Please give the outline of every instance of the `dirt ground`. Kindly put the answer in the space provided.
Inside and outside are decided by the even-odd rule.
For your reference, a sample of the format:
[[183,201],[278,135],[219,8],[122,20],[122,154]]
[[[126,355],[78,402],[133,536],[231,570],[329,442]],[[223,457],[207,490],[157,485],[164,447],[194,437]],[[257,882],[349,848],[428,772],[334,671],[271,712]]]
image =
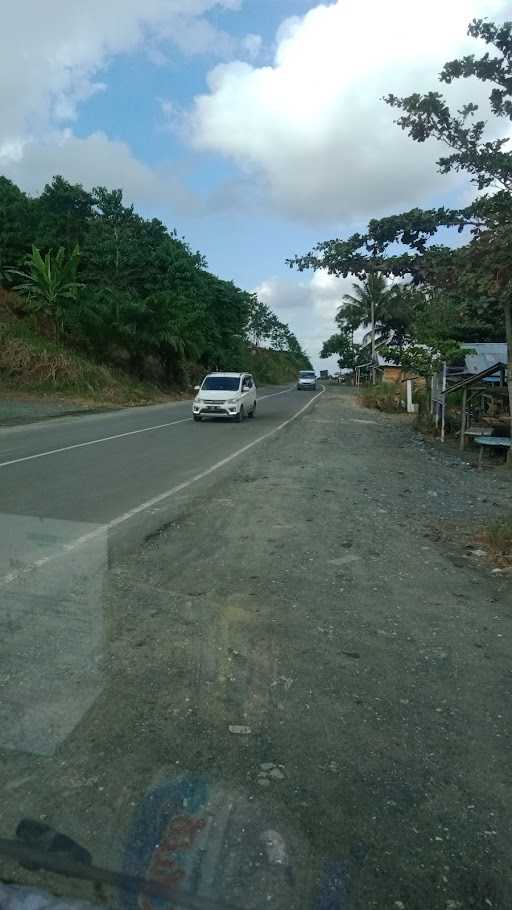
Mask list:
[[[512,576],[498,572],[469,546],[482,522],[512,513],[512,483],[504,470],[478,472],[455,456],[423,443],[406,421],[359,408],[349,390],[331,389],[299,420],[248,454],[209,492],[184,501],[182,517],[120,565],[112,566],[102,581],[102,638],[97,699],[51,756],[6,750],[0,754],[1,837],[11,837],[20,816],[40,818],[80,841],[100,864],[158,878],[165,830],[168,861],[188,870],[185,886],[197,893],[242,907],[420,910],[512,907],[511,635],[512,629]],[[2,878],[47,886],[58,893],[94,898],[92,889],[2,863]],[[202,861],[189,859],[198,843]]]

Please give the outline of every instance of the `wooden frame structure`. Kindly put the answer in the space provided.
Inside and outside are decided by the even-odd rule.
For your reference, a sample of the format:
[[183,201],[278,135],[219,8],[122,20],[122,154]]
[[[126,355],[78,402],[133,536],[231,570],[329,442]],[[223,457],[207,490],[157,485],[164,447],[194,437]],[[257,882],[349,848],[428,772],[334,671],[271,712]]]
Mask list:
[[[508,402],[508,394],[506,384],[506,378],[507,364],[499,362],[490,367],[455,384],[447,387],[444,393],[445,396],[462,389],[463,393],[461,415],[460,450],[464,451],[466,437],[492,435],[494,428],[503,428],[504,424],[509,424],[510,418],[504,419],[500,416],[487,416],[483,418],[485,423],[484,427],[480,426],[471,429],[472,404],[478,397],[480,401],[480,414],[484,409],[485,399],[490,400],[504,398],[506,406]],[[496,375],[500,377],[499,385],[484,384],[484,380]]]

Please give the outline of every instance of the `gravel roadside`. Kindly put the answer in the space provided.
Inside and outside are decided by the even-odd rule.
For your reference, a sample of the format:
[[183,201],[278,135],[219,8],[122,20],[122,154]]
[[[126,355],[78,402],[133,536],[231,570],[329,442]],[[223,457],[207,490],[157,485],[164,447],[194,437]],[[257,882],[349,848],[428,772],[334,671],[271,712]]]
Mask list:
[[[21,812],[43,816],[84,843],[98,861],[120,866],[138,809],[150,789],[161,786],[208,786],[211,815],[230,811],[230,864],[246,844],[232,837],[234,823],[263,826],[271,842],[275,876],[264,883],[275,907],[390,908],[400,910],[512,907],[512,787],[510,755],[512,580],[466,550],[465,543],[483,522],[512,510],[512,486],[504,472],[477,472],[457,459],[424,446],[405,421],[358,408],[349,391],[332,389],[295,424],[247,454],[234,472],[207,494],[183,502],[183,516],[122,565],[112,567],[104,581],[103,608],[105,627],[102,694],[53,757],[3,753],[3,824],[8,832]],[[241,873],[230,871],[224,896],[246,907],[262,907],[266,896],[240,854]]]
[[91,407],[80,403],[63,399],[25,398],[10,398],[0,398],[0,426],[9,426],[34,422],[55,417],[66,416],[89,412]]

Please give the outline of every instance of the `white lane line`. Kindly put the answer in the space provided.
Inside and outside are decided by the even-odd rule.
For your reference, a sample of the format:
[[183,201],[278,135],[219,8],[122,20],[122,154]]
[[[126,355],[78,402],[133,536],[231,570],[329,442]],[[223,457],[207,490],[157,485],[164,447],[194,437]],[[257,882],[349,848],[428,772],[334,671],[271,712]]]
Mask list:
[[257,401],[259,401],[270,398],[289,393],[291,390],[292,392],[294,387],[290,387],[285,389],[278,392],[265,395],[261,396],[257,396]]
[[[191,421],[192,417],[186,417],[171,422],[104,437],[47,451],[9,460],[4,462],[0,462],[0,468],[28,461],[45,457],[80,448],[94,445],[139,434],[170,427],[183,422]],[[291,388],[278,392],[258,397],[258,400],[263,400],[287,393]]]
[[42,567],[55,559],[65,555],[99,537],[103,537],[127,521],[174,496],[215,472],[254,447],[282,430],[305,412],[324,392],[325,388],[324,388],[295,413],[280,424],[203,471],[163,493],[118,516],[106,524],[101,526],[69,543],[64,545],[60,551],[41,558],[23,567],[23,569],[12,572],[0,579],[0,586],[7,585],[34,570]]
[[159,425],[143,428],[119,434],[104,437],[76,444],[66,446],[56,449],[34,454],[11,460],[0,463],[0,468],[32,460],[41,458],[84,447],[95,445],[109,441],[119,439],[168,427],[184,422],[191,421],[192,417],[187,417]]

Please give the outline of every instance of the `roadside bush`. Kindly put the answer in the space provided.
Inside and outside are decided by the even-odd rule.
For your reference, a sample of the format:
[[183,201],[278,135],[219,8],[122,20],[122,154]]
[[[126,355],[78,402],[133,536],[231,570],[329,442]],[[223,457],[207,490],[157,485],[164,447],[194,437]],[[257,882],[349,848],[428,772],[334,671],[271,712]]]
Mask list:
[[492,524],[483,529],[480,539],[483,544],[487,546],[493,558],[496,562],[508,565],[512,565],[512,518],[508,519],[503,519]]
[[361,387],[359,393],[362,404],[366,407],[376,409],[387,412],[395,412],[400,410],[403,391],[402,384],[398,383],[378,383],[378,384]]
[[415,390],[413,398],[414,402],[418,405],[418,410],[415,425],[416,429],[423,433],[429,434],[433,431],[434,425],[430,409],[430,396],[428,390],[424,387]]

